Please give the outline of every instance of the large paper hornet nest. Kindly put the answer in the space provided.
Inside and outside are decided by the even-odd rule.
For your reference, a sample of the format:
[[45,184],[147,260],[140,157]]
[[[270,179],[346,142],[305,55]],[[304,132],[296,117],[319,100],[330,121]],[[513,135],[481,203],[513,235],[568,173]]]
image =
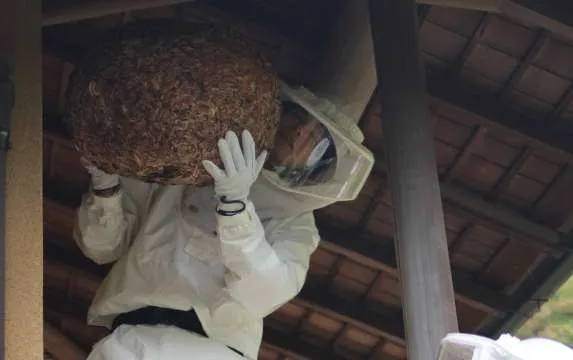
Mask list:
[[77,149],[91,162],[106,172],[164,184],[188,184],[200,186],[210,182],[210,177],[202,168],[201,161],[205,159],[220,163],[216,142],[229,130],[240,131],[247,129],[251,132],[259,149],[272,149],[280,117],[279,80],[268,64],[246,43],[211,28],[187,28],[160,25],[139,24],[117,32],[101,43],[94,46],[72,76],[68,90],[67,120],[72,129]]

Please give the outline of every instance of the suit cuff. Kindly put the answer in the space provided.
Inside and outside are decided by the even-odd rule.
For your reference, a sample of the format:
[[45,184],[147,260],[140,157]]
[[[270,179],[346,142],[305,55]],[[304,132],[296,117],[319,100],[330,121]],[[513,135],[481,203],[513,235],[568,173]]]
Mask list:
[[219,236],[222,241],[234,241],[247,238],[259,233],[263,233],[263,229],[257,214],[256,214],[253,203],[247,199],[245,202],[245,210],[235,215],[229,216],[225,216],[217,213],[217,219]]
[[120,188],[115,194],[110,197],[104,197],[98,196],[92,193],[90,198],[88,200],[88,208],[93,209],[93,208],[114,209],[122,209],[122,199],[123,193]]

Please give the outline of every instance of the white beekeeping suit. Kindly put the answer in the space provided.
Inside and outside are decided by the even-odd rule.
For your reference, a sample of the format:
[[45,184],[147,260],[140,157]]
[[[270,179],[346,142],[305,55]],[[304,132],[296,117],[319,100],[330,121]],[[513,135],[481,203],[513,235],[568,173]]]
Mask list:
[[338,201],[355,199],[373,166],[373,156],[361,145],[362,137],[356,125],[350,122],[327,102],[318,99],[302,88],[294,90],[284,84],[283,93],[287,102],[277,137],[277,145],[266,162],[267,152],[256,153],[254,141],[248,132],[241,133],[241,140],[231,131],[218,144],[223,167],[219,168],[210,162],[204,162],[205,168],[214,179],[214,186],[199,188],[151,184],[104,173],[89,163],[84,164],[92,176],[92,191],[86,194],[78,211],[74,237],[84,254],[99,264],[116,262],[96,294],[88,313],[88,323],[114,329],[112,333],[94,346],[88,360],[225,359],[256,359],[262,339],[263,318],[297,295],[305,281],[311,255],[316,249],[319,239],[312,211]]
[[573,360],[573,350],[570,348],[556,341],[542,338],[534,338],[523,340],[517,338],[510,335],[502,335],[497,341],[487,338],[475,335],[455,333],[447,336],[441,341],[441,349],[438,360]]

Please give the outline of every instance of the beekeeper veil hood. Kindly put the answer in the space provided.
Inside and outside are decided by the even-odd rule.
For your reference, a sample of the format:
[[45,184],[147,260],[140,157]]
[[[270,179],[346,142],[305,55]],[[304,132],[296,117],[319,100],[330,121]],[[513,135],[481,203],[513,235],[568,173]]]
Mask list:
[[[263,210],[260,204],[276,199],[278,204],[284,204],[282,212],[299,212],[316,210],[336,202],[354,200],[362,189],[373,167],[374,158],[371,152],[361,144],[364,137],[358,126],[329,100],[319,98],[303,87],[294,88],[282,82],[281,91],[283,103],[281,121],[275,139],[275,146],[255,187],[254,193],[259,195],[253,198],[258,210]],[[269,192],[270,199],[260,199],[262,188]]]

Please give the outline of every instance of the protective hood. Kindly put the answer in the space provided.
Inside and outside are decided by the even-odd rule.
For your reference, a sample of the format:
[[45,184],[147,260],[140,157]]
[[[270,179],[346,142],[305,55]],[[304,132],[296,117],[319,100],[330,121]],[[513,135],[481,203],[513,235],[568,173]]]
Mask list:
[[[277,212],[285,216],[290,216],[322,208],[336,202],[353,200],[357,197],[364,185],[374,165],[374,156],[368,149],[361,144],[364,137],[358,126],[338,109],[328,100],[319,98],[303,87],[293,88],[283,82],[281,89],[283,101],[294,103],[306,111],[313,120],[326,130],[327,135],[315,143],[316,147],[307,152],[308,158],[304,159],[303,164],[320,164],[329,147],[333,148],[331,161],[327,165],[327,169],[318,181],[302,183],[294,183],[283,177],[277,169],[271,170],[263,170],[260,177],[251,190],[252,199],[257,208],[258,212],[265,213],[264,209],[272,209],[273,215],[281,217]],[[277,205],[281,205],[283,209],[277,209]]]

